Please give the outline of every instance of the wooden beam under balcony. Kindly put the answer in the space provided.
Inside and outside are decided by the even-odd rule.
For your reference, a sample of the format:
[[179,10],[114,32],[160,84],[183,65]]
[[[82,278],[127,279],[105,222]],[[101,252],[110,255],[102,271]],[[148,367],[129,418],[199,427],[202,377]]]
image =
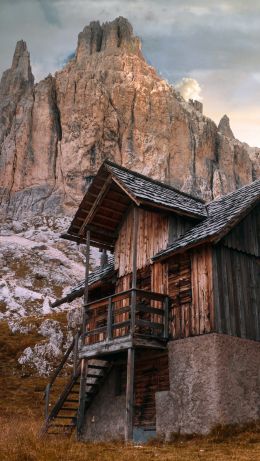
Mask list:
[[126,351],[130,348],[148,348],[158,350],[164,350],[166,347],[166,342],[162,339],[154,339],[152,338],[148,339],[137,335],[133,337],[131,335],[127,335],[127,336],[115,338],[111,340],[101,342],[82,346],[79,353],[79,357],[87,359],[98,357],[104,357],[108,355],[124,351]]

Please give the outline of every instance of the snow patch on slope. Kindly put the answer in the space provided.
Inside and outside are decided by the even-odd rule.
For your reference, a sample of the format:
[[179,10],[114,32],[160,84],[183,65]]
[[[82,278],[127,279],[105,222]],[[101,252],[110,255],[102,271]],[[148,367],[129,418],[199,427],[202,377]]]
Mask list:
[[[84,278],[84,255],[74,243],[60,240],[60,232],[49,228],[43,221],[41,226],[38,221],[37,226],[24,223],[20,226],[14,226],[21,232],[15,233],[12,229],[4,227],[1,231],[0,240],[0,319],[20,318],[30,315],[45,315],[51,313],[50,303],[65,293],[75,284]],[[60,309],[67,310],[69,305],[63,305]]]
[[37,372],[38,375],[43,376],[48,376],[53,370],[53,364],[55,361],[55,359],[59,359],[62,349],[64,336],[60,326],[59,322],[48,319],[42,322],[38,331],[41,335],[47,338],[33,347],[27,347],[19,358],[18,363],[23,366],[23,368],[27,370],[29,367]]

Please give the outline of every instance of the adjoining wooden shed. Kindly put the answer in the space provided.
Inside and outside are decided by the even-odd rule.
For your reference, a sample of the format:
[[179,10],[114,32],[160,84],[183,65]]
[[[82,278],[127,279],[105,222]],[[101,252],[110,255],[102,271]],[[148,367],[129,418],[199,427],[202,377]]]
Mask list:
[[[83,324],[80,334],[82,341],[78,348],[79,332],[46,392],[48,409],[50,388],[70,354],[74,349],[74,366],[73,375],[51,412],[46,415],[46,430],[70,431],[76,426],[79,437],[90,440],[111,438],[144,439],[156,433],[168,438],[174,432],[207,432],[216,424],[243,422],[257,419],[259,415],[260,310],[259,293],[260,207],[260,181],[256,181],[226,196],[206,204],[202,201],[164,184],[109,162],[105,161],[87,191],[67,232],[63,237],[87,245],[86,280],[76,287],[64,298],[55,302],[54,307],[84,295]],[[88,269],[90,244],[113,254],[108,263],[90,273]],[[243,395],[240,408],[233,402]],[[78,391],[79,395],[78,403],[71,396]]]

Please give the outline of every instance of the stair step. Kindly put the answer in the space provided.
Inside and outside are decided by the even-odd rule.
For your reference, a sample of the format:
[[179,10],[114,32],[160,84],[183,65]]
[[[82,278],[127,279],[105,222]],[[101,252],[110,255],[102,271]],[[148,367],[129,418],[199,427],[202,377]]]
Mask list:
[[88,366],[89,368],[98,369],[104,370],[104,369],[108,368],[108,365],[103,365],[89,364]]
[[72,419],[76,417],[72,415],[71,416],[63,415],[62,415],[58,415],[54,418],[57,419],[55,418],[60,419]]
[[52,428],[56,427],[57,429],[57,427],[64,428],[74,428],[75,426],[75,424],[67,424],[69,425],[65,424],[67,425],[63,424],[65,425],[61,424],[52,424],[47,428]]
[[105,376],[102,374],[92,374],[88,373],[87,376],[87,378],[99,378]]
[[77,408],[63,407],[59,410],[61,411],[65,410],[66,411],[75,411],[79,408],[75,407]]
[[69,403],[78,403],[78,399],[74,400],[76,399],[69,399],[64,402]]

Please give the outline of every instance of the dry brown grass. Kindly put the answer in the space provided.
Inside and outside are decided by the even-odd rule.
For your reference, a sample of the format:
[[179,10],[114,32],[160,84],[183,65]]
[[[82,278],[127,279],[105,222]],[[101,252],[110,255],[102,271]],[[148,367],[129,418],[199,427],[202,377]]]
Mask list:
[[[46,378],[36,376],[32,374],[30,369],[26,374],[19,364],[18,359],[26,347],[31,346],[45,339],[36,332],[44,318],[28,317],[21,322],[21,325],[33,325],[33,328],[27,334],[16,333],[12,333],[5,321],[0,322],[0,416],[8,416],[27,413],[29,408],[37,417],[43,414],[43,392],[47,382]],[[58,313],[51,316],[52,320],[58,320],[66,329],[66,314],[62,313]],[[54,387],[54,397],[61,390]],[[61,385],[64,379],[61,379]]]
[[[0,416],[0,461],[141,461],[260,461],[260,424],[242,429],[233,427],[217,428],[209,437],[195,437],[191,438],[175,437],[175,442],[164,444],[155,440],[144,446],[126,446],[122,443],[106,443],[93,444],[76,442],[74,435],[70,439],[55,436],[39,437],[39,431],[43,420],[42,416],[43,408],[42,391],[46,383],[46,379],[30,376],[21,377],[20,371],[17,365],[17,358],[25,347],[34,344],[41,338],[34,331],[25,335],[11,333],[6,323],[2,322],[0,326]],[[29,321],[40,322],[39,318],[26,320]],[[62,317],[57,316],[57,320],[62,321]]]
[[260,436],[259,427],[250,427],[242,432],[230,428],[226,434],[226,430],[220,429],[208,437],[195,437],[189,440],[180,439],[174,443],[166,444],[155,442],[143,446],[125,445],[121,443],[82,443],[75,441],[74,436],[69,439],[55,436],[39,437],[39,431],[40,425],[39,420],[35,419],[32,414],[27,413],[24,418],[19,417],[13,418],[2,418],[1,422],[0,443],[0,461],[122,461],[212,461],[260,461]]

